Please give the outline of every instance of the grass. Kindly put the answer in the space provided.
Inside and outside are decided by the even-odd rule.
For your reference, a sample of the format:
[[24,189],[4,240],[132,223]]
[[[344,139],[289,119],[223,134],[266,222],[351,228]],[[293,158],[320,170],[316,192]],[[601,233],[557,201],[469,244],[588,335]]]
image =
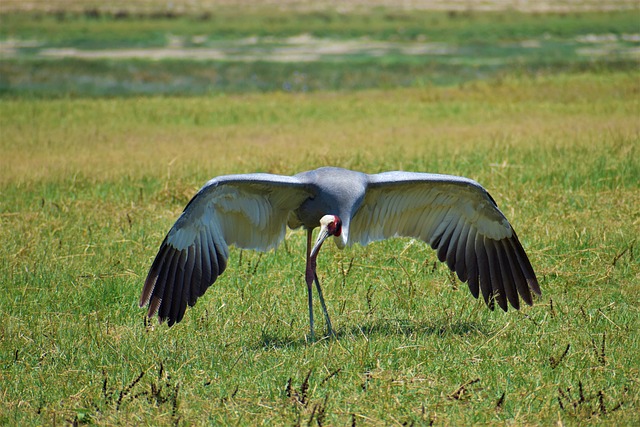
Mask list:
[[[237,424],[242,425],[427,425],[511,424],[634,425],[640,421],[639,263],[640,91],[636,72],[585,73],[509,76],[455,86],[341,92],[248,94],[185,98],[5,99],[0,105],[0,222],[0,311],[5,316],[0,328],[0,423],[12,425],[62,424],[139,425]],[[398,239],[340,251],[328,245],[320,255],[319,270],[338,339],[307,342],[306,291],[303,280],[304,234],[294,230],[277,251],[265,254],[233,249],[228,270],[175,328],[146,321],[137,301],[144,277],[161,239],[192,194],[211,176],[238,172],[261,171],[289,174],[331,163],[370,172],[399,169],[459,174],[475,178],[489,189],[518,232],[540,278],[543,298],[519,312],[490,312],[455,280],[424,243]],[[317,308],[319,331],[324,324]]]
[[[213,12],[176,13],[105,11],[91,7],[79,10],[70,3],[69,10],[0,13],[0,47],[3,51],[0,67],[0,97],[87,97],[157,95],[197,96],[210,94],[285,91],[295,92],[451,85],[516,73],[529,74],[544,73],[632,71],[638,68],[640,13],[637,9],[587,12],[526,13],[511,11],[405,11],[376,8],[340,13],[328,9],[294,12],[273,8],[249,8],[241,12],[233,8],[218,8]],[[187,61],[176,56],[191,48],[193,57]],[[123,59],[118,57],[124,51],[134,56]],[[81,57],[100,53],[103,57]],[[159,52],[165,56],[160,60],[155,59]]]
[[345,38],[367,37],[377,40],[409,40],[423,39],[435,41],[493,44],[506,41],[520,41],[546,34],[548,38],[565,38],[580,34],[621,34],[638,32],[638,10],[621,10],[584,12],[526,13],[513,11],[487,12],[469,10],[443,12],[415,10],[406,11],[377,8],[344,14],[330,9],[294,13],[278,8],[250,8],[240,12],[237,8],[219,7],[213,12],[177,14],[131,13],[126,15],[93,9],[80,12],[58,10],[51,12],[22,13],[12,12],[0,14],[0,36],[4,38],[34,39],[44,42],[46,46],[93,48],[124,47],[156,47],[165,45],[167,34],[187,37],[206,35],[212,40],[252,37],[288,37],[306,33],[316,37]]
[[[640,421],[639,375],[640,207],[640,89],[637,68],[638,11],[529,13],[461,11],[441,12],[354,9],[349,13],[264,9],[167,11],[153,2],[106,11],[82,1],[54,9],[0,14],[0,40],[11,46],[0,62],[0,270],[0,425],[84,424],[109,425],[459,425],[484,424],[637,425]],[[137,303],[144,278],[162,238],[191,196],[211,176],[257,171],[290,174],[328,164],[373,172],[395,169],[460,174],[485,184],[516,229],[539,276],[544,297],[519,312],[490,312],[437,261],[434,252],[421,242],[397,239],[339,251],[329,244],[320,255],[319,272],[338,339],[307,342],[308,322],[303,274],[304,234],[293,230],[277,251],[264,254],[232,249],[228,270],[176,327],[146,321]],[[321,57],[316,62],[44,59],[43,50],[70,46],[82,50],[165,47],[172,40],[187,48],[236,48],[245,38],[256,37],[255,49],[277,49],[299,34],[339,41],[382,41],[392,47],[377,58],[363,51]],[[441,43],[449,55],[404,55],[400,48],[426,42]],[[325,326],[317,306],[317,334]]]

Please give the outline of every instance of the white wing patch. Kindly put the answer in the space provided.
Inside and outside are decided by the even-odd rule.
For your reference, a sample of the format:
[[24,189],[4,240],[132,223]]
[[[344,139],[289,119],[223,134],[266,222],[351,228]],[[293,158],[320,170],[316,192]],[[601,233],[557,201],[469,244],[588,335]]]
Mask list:
[[495,240],[512,237],[511,225],[483,191],[477,188],[463,183],[427,182],[391,185],[368,189],[363,204],[352,220],[350,234],[350,243],[358,242],[364,245],[370,242],[396,236],[416,237],[433,245],[436,240],[443,236],[453,235],[458,240],[464,228],[470,227],[480,234]]
[[[167,242],[179,250],[185,249],[195,242],[208,238],[222,247],[233,245],[241,248],[261,250],[265,251],[275,247],[283,240],[286,230],[286,220],[293,206],[283,202],[283,197],[276,197],[276,203],[272,203],[273,191],[256,191],[251,185],[237,186],[232,183],[221,186],[215,186],[210,190],[205,189],[190,203],[169,233]],[[295,199],[300,199],[299,195]]]

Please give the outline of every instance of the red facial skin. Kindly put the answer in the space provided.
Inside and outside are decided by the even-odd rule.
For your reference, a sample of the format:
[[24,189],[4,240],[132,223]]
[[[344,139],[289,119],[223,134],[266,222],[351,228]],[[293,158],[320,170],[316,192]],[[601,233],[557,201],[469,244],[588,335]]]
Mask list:
[[334,217],[333,215],[334,221],[330,223],[327,227],[327,229],[330,235],[337,236],[335,237],[340,236],[342,228],[342,222],[340,218],[338,216],[334,215]]

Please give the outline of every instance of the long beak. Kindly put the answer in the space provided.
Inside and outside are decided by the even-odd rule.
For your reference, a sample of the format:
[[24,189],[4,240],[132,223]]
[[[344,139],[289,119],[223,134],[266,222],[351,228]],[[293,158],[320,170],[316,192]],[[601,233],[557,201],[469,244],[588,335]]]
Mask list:
[[321,247],[323,243],[331,234],[330,234],[326,225],[322,225],[319,233],[315,243],[311,251],[310,258],[315,258]]

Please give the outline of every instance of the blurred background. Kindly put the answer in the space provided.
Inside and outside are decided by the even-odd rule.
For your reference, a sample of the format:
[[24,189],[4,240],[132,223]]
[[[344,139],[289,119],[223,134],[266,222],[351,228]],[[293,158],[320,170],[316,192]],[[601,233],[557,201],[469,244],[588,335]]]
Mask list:
[[186,0],[99,1],[81,0],[31,1],[3,0],[0,4],[0,96],[77,97],[148,95],[195,95],[242,92],[343,90],[456,84],[510,74],[636,70],[640,59],[640,16],[637,1],[617,0],[602,1],[572,0],[548,2],[508,0],[464,1],[419,0],[321,1],[293,0],[278,1]]

